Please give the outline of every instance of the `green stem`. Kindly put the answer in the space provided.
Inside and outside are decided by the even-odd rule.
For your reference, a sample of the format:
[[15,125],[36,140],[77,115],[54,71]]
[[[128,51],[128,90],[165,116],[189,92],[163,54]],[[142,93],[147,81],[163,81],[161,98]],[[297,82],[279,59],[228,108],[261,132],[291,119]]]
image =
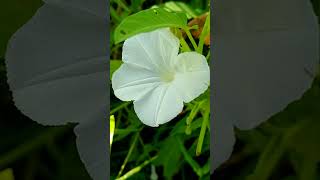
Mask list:
[[204,115],[202,124],[199,137],[198,140],[197,146],[196,149],[196,154],[198,157],[201,153],[204,139],[206,131],[209,118],[209,112],[210,111],[206,110],[205,115]]
[[155,156],[150,159],[145,161],[140,165],[132,169],[122,176],[118,178],[115,179],[117,180],[123,180],[127,179],[133,175],[139,172],[141,172],[139,171],[147,165],[154,161],[158,156]]
[[133,142],[130,147],[127,155],[122,165],[117,177],[118,178],[120,177],[130,157],[137,142],[139,135],[139,131],[134,138]]
[[202,54],[203,50],[204,42],[206,37],[210,32],[210,12],[209,12],[206,18],[205,25],[204,23],[203,29],[200,35],[198,47],[197,52],[201,54]]
[[185,29],[185,31],[188,37],[192,44],[194,49],[197,50],[198,48],[196,43],[191,33],[190,34],[190,29]]
[[210,59],[210,49],[206,57],[207,61],[211,60]]
[[114,0],[115,4],[116,2],[118,6],[122,7],[125,11],[130,12],[131,12],[127,5],[125,4],[126,3],[121,0]]
[[191,124],[193,120],[198,113],[202,105],[205,101],[201,101],[201,102],[196,103],[192,109],[189,115],[186,120],[186,126],[187,124],[185,132],[188,136],[189,135],[192,133]]
[[110,7],[110,15],[112,18],[113,19],[118,23],[121,22],[121,19],[114,8],[112,7]]
[[181,48],[182,52],[190,52],[191,50],[184,38],[183,37],[181,38],[180,39]]
[[182,153],[184,158],[187,162],[192,168],[196,174],[200,177],[204,174],[202,172],[200,166],[191,156],[190,156],[185,148],[183,142],[179,139],[181,138],[175,137],[177,142],[178,142],[178,144],[179,148]]
[[110,115],[112,115],[118,111],[128,106],[131,102],[126,102],[118,106],[110,111]]

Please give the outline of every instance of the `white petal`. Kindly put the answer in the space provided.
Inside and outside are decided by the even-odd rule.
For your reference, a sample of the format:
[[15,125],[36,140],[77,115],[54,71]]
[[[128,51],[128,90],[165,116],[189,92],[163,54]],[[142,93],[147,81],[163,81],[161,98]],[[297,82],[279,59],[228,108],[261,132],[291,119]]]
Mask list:
[[145,124],[149,126],[156,127],[167,122],[171,120],[175,117],[182,111],[183,107],[183,102],[180,96],[176,91],[174,86],[170,86],[167,84],[163,84],[147,94],[142,98],[134,102],[134,108],[137,115],[141,121]]
[[164,71],[170,69],[173,58],[177,56],[179,51],[179,39],[173,35],[167,27],[163,29],[158,29],[154,31],[140,34],[134,36],[130,38],[125,41],[123,47],[122,58],[125,63],[134,64],[132,65],[140,66],[147,69],[155,71]]
[[91,177],[95,180],[104,180],[108,179],[108,174],[107,172],[109,165],[108,145],[107,140],[108,134],[107,132],[108,128],[108,124],[106,120],[106,108],[99,112],[97,110],[94,117],[91,117],[91,121],[77,125],[74,131],[77,137],[76,141],[79,154],[81,159],[84,163]]
[[107,94],[105,84],[107,80],[106,44],[104,38],[106,34],[105,22],[98,20],[93,16],[84,14],[76,11],[66,11],[62,9],[48,5],[44,5],[27,24],[20,29],[12,38],[9,43],[6,55],[6,63],[8,75],[8,81],[13,94],[16,106],[31,118],[40,123],[51,125],[57,125],[64,124],[68,122],[79,122],[87,120],[94,113],[95,109],[105,105]]
[[[210,144],[210,148],[212,152],[211,161],[213,164],[213,166],[211,166],[211,172],[212,172],[228,159],[232,153],[234,144],[235,144],[235,136],[233,127],[231,119],[228,117],[229,115],[228,113],[224,113],[225,108],[218,101],[217,103],[214,97],[213,107],[214,111],[218,113],[213,113],[213,128],[212,133],[213,143]],[[221,106],[217,106],[214,104],[217,104]]]
[[135,65],[125,63],[121,65],[121,67],[113,74],[112,81],[112,87],[116,96],[123,101],[139,100],[137,99],[139,99],[147,93],[157,87],[160,83],[160,79],[159,75],[153,72]]
[[[318,26],[315,17],[312,13],[312,7],[308,1],[275,1],[275,0],[259,2],[250,0],[239,3],[235,7],[230,1],[216,2],[216,12],[214,22],[216,21],[215,38],[213,46],[214,52],[213,56],[214,62],[213,82],[217,92],[216,97],[220,103],[224,103],[224,109],[220,108],[221,112],[213,112],[230,114],[230,119],[233,120],[237,127],[244,129],[252,128],[269,118],[276,113],[282,110],[291,102],[300,98],[305,91],[309,88],[313,79],[306,71],[309,71],[314,74],[319,61],[319,35]],[[221,106],[221,104],[216,104],[216,106]]]
[[103,0],[42,0],[45,2],[49,4],[56,5],[66,8],[70,9],[70,7],[95,15],[102,18],[106,18],[107,16],[107,12],[108,8],[107,5],[107,1]]
[[205,92],[209,85],[210,81],[210,70],[205,57],[199,53],[193,52],[187,52],[178,55],[175,66],[176,68],[176,72],[175,77],[173,82],[172,82],[182,97],[184,102],[188,103],[200,95]]

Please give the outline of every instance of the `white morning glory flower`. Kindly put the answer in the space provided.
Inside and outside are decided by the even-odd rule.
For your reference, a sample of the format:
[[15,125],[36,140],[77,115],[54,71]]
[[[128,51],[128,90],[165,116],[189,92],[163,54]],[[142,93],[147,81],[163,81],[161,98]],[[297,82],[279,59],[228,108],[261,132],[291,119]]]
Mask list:
[[112,85],[115,95],[120,99],[124,101],[133,101],[135,111],[140,120],[145,124],[149,126],[156,127],[171,120],[179,114],[183,108],[183,102],[188,103],[204,92],[208,88],[210,80],[210,71],[205,57],[199,53],[193,52],[186,52],[179,54],[179,40],[167,27],[150,32],[142,33],[134,36],[128,39],[124,42],[122,55],[123,63],[119,69],[113,74],[112,81]]
[[[213,3],[215,10],[211,13],[213,21],[213,41],[212,45],[214,66],[213,95],[214,116],[212,133],[213,140],[211,144],[212,170],[229,158],[235,141],[233,128],[249,129],[259,124],[275,113],[281,111],[287,104],[300,97],[306,89],[310,86],[312,79],[306,71],[314,73],[318,62],[318,26],[309,1],[293,0],[268,0],[264,1],[248,0],[243,1],[227,0],[220,0]],[[24,113],[39,123],[46,125],[61,125],[70,122],[78,122],[76,129],[78,149],[81,157],[93,179],[98,180],[108,179],[106,171],[108,161],[106,140],[108,135],[105,111],[109,93],[104,83],[108,81],[105,65],[107,57],[106,51],[108,43],[106,39],[107,29],[107,0],[45,0],[46,3],[27,24],[20,29],[11,39],[6,56],[8,79],[17,107]],[[141,116],[146,117],[153,116],[145,113],[150,111],[157,105],[152,105],[152,99],[158,97],[153,95],[160,91],[160,87],[152,89],[152,78],[150,83],[135,87],[140,91],[134,91],[130,94],[123,94],[119,91],[118,97],[126,101],[134,100],[136,105],[145,105],[147,111],[141,110]],[[191,79],[189,83],[181,83],[180,87],[187,87],[177,91],[181,97],[177,98],[180,103],[169,104],[171,113],[161,117],[161,121],[154,122],[155,118],[145,119],[153,125],[161,124],[171,119],[181,110],[183,101],[187,102],[202,93],[193,89],[198,87],[198,83]],[[132,77],[153,77],[156,71],[150,63],[141,65],[132,59],[126,59],[132,63],[125,62],[119,71],[127,69],[135,72]],[[184,54],[178,55],[178,45],[171,49],[170,45],[176,43],[174,38],[163,38],[162,42],[171,41],[160,48],[154,48],[152,41],[148,41],[150,45],[143,47],[153,52],[176,51],[175,56],[180,57]],[[142,48],[132,47],[130,53],[138,57],[146,56]],[[168,82],[173,76],[163,75],[160,79]],[[171,96],[162,100],[174,101]],[[188,94],[185,89],[199,94]],[[143,71],[133,71],[137,68],[143,69]],[[157,115],[169,110],[164,109]],[[164,56],[171,56],[165,52]],[[136,59],[142,61],[147,58]],[[131,77],[124,77],[124,81]],[[186,60],[179,63],[185,64]],[[137,42],[132,44],[138,46]]]
[[107,1],[97,0],[84,1],[80,0],[67,1],[63,0],[46,0],[44,5],[37,11],[33,18],[13,35],[7,48],[6,61],[8,80],[13,96],[15,104],[24,114],[43,125],[63,125],[69,122],[78,123],[74,131],[77,136],[76,140],[79,154],[93,180],[106,180],[108,176],[108,157],[107,152],[108,148],[107,137],[108,126],[106,113],[109,93],[106,84],[108,80],[107,65],[107,18],[106,13]]
[[239,1],[233,0],[214,1],[214,10],[212,15],[213,23],[213,64],[214,69],[212,83],[213,91],[213,124],[211,150],[212,171],[228,159],[232,152],[235,141],[234,126],[240,129],[245,130],[253,128],[283,109],[291,102],[299,99],[310,86],[319,63],[319,30],[317,20],[310,1],[292,0],[266,0],[262,1],[250,0]]

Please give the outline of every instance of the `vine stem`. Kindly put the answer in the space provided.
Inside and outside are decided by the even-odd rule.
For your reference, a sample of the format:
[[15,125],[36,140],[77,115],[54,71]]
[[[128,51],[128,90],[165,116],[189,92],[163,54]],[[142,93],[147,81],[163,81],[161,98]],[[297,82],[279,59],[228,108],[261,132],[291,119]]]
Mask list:
[[203,29],[200,35],[198,47],[197,52],[201,54],[203,53],[203,51],[204,41],[206,37],[210,32],[210,12],[209,12],[206,18],[205,25],[204,23]]
[[190,47],[189,46],[185,40],[184,38],[180,38],[180,40],[181,48],[182,52],[187,52],[191,51]]
[[209,51],[206,57],[207,61],[211,60],[210,59],[210,51]]
[[182,153],[184,158],[187,162],[192,168],[196,174],[200,177],[204,176],[203,175],[202,171],[201,170],[200,165],[190,156],[185,148],[183,143],[180,138],[179,139],[176,135],[175,137],[177,142],[180,150]]
[[137,173],[144,167],[152,162],[156,159],[157,159],[158,156],[155,156],[150,159],[145,161],[140,165],[132,169],[122,176],[118,178],[115,179],[117,180],[123,180],[127,179],[133,175]]
[[121,176],[124,169],[130,157],[137,142],[139,135],[139,131],[134,138],[133,143],[131,145],[127,155],[122,165],[117,177],[118,178]]
[[119,106],[118,106],[110,111],[110,115],[114,115],[113,114],[121,109],[122,109],[128,106],[131,102],[126,102],[124,103]]
[[188,37],[192,44],[194,49],[197,50],[198,48],[198,47],[191,33],[190,34],[190,29],[185,29],[185,31]]
[[196,149],[196,155],[199,156],[201,154],[202,148],[203,143],[206,131],[209,118],[209,112],[207,109],[204,115],[202,124],[199,137],[198,140],[197,146]]

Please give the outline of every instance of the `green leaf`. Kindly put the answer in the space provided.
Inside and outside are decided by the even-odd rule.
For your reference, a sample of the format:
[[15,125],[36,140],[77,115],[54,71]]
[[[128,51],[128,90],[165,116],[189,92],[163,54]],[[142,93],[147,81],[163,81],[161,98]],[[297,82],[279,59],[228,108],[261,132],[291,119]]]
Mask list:
[[114,36],[115,42],[116,43],[123,41],[128,38],[139,33],[151,31],[159,28],[168,27],[176,27],[185,29],[188,28],[187,23],[187,18],[185,14],[183,13],[177,13],[169,12],[161,8],[155,8],[153,9],[143,10],[124,19],[115,30]]
[[167,2],[162,5],[156,5],[152,7],[161,7],[165,9],[170,12],[181,12],[186,14],[188,19],[194,18],[200,15],[200,13],[196,11],[187,4],[183,2],[182,2],[171,1]]
[[110,79],[112,79],[112,76],[115,71],[121,66],[122,62],[123,61],[117,60],[110,60]]
[[161,143],[160,147],[161,147],[158,158],[156,159],[155,164],[156,165],[162,165],[164,169],[164,176],[168,178],[172,177],[179,169],[181,164],[181,154],[178,143],[175,137],[173,136],[169,136],[165,141]]

